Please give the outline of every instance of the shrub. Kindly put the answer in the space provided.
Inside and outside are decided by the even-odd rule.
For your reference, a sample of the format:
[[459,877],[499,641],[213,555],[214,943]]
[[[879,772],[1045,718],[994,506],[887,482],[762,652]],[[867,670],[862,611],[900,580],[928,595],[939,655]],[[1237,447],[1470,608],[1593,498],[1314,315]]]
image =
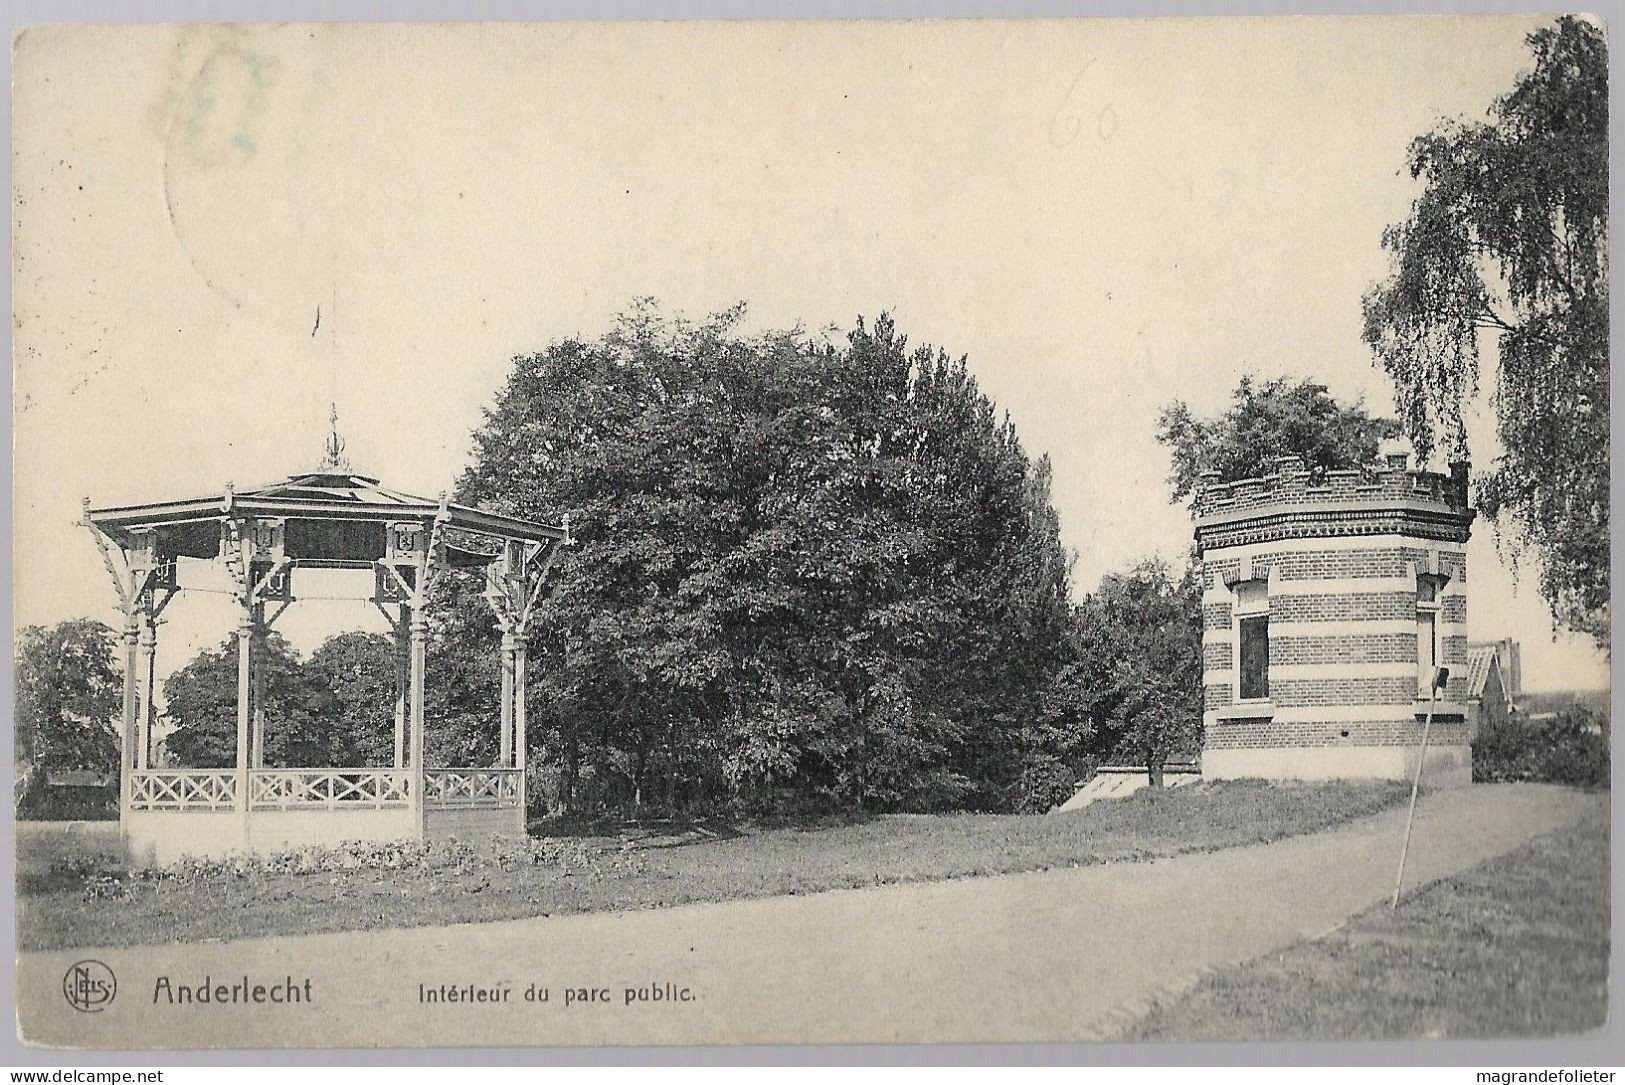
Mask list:
[[83,886],[82,897],[87,904],[103,900],[121,900],[129,895],[128,885],[124,879],[113,874],[97,873],[86,877]]
[[133,877],[157,884],[185,885],[225,879],[254,879],[277,875],[303,875],[377,871],[430,871],[465,875],[493,869],[507,871],[533,866],[552,867],[567,875],[583,873],[599,878],[609,872],[640,872],[645,865],[642,855],[625,847],[615,850],[595,849],[580,842],[496,837],[479,845],[454,839],[379,841],[346,841],[334,846],[309,846],[281,851],[265,856],[234,856],[219,858],[184,858],[170,865],[137,871]]
[[1608,787],[1610,771],[1609,717],[1581,705],[1572,705],[1541,721],[1517,715],[1494,727],[1484,728],[1473,745],[1473,771],[1475,782],[1543,782],[1588,787]]
[[54,786],[46,784],[41,772],[39,783],[29,788],[18,805],[16,815],[19,820],[62,821],[105,821],[118,819],[118,789],[116,785],[109,787],[85,786]]
[[99,857],[88,854],[70,854],[53,858],[49,863],[48,872],[55,877],[66,878],[78,881],[84,881],[101,868],[102,863]]
[[1060,758],[1044,754],[1032,755],[1022,770],[1016,804],[1016,812],[1026,814],[1042,814],[1065,802],[1076,793],[1078,780],[1092,774],[1094,766],[1090,764],[1084,777],[1079,777],[1067,763]]

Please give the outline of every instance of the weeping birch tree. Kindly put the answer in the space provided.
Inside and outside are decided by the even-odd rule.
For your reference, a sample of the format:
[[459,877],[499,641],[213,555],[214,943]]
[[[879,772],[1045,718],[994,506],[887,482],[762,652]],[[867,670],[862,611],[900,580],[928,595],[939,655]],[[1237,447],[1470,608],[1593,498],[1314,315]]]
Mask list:
[[1402,421],[1419,453],[1466,458],[1463,406],[1478,393],[1485,363],[1495,366],[1492,403],[1501,451],[1478,478],[1479,504],[1514,554],[1527,545],[1541,557],[1540,587],[1556,622],[1607,643],[1609,624],[1609,457],[1607,51],[1602,29],[1583,17],[1566,16],[1527,37],[1534,64],[1490,109],[1487,122],[1449,122],[1411,142],[1408,172],[1423,184],[1407,218],[1386,230],[1381,241],[1391,257],[1390,274],[1364,297],[1365,339],[1393,381]]

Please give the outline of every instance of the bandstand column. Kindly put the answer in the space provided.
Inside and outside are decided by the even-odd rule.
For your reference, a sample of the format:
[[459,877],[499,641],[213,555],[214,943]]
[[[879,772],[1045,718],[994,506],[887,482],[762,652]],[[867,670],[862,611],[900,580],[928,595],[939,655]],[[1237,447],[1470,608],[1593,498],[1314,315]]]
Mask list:
[[150,603],[142,610],[138,637],[139,673],[142,680],[140,702],[137,708],[136,727],[136,737],[133,766],[138,772],[150,768],[150,747],[155,698],[155,651],[156,639],[154,617]]
[[251,718],[252,644],[254,625],[250,611],[245,607],[237,632],[239,657],[238,662],[238,699],[236,761],[237,809],[242,815],[245,847],[247,843],[248,814],[250,807],[249,785],[250,723]]
[[421,607],[415,607],[409,624],[410,636],[410,762],[413,775],[412,789],[419,838],[423,836],[426,799],[424,763],[424,681],[426,665],[427,623],[422,614]]
[[500,752],[498,765],[505,768],[513,765],[515,711],[514,698],[515,694],[516,648],[518,641],[511,629],[504,628],[501,640]]
[[518,772],[518,794],[521,826],[525,825],[528,812],[525,779],[527,745],[526,728],[526,646],[522,634],[518,639],[514,658],[515,680],[515,742],[513,766]]
[[515,681],[514,716],[515,737],[513,767],[523,771],[526,764],[526,666],[527,656],[525,642],[522,635],[518,638],[514,658]]
[[263,623],[263,604],[255,609],[253,638],[256,646],[252,656],[251,702],[252,708],[252,734],[250,768],[259,769],[265,766],[266,716],[265,696],[266,681],[264,653],[265,637]]
[[121,820],[128,813],[132,786],[131,774],[136,760],[136,736],[138,669],[138,644],[140,637],[139,616],[133,605],[127,612],[124,632],[125,658],[122,716],[121,753],[120,772]]
[[394,636],[394,672],[396,697],[394,709],[393,758],[394,768],[398,770],[405,766],[405,744],[408,709],[408,689],[410,681],[409,638],[409,606],[402,604],[400,614],[395,623]]

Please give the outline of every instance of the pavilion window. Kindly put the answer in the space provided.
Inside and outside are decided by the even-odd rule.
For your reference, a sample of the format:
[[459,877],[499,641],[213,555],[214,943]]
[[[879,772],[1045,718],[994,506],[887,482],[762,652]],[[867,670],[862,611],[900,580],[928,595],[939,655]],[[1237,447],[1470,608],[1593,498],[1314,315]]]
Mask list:
[[1266,700],[1269,696],[1269,609],[1267,580],[1253,580],[1238,583],[1235,587],[1237,686],[1237,699],[1241,701]]
[[1440,655],[1439,634],[1439,620],[1440,600],[1444,578],[1432,575],[1420,575],[1417,582],[1416,631],[1418,671],[1418,690],[1420,697],[1432,696],[1432,683]]

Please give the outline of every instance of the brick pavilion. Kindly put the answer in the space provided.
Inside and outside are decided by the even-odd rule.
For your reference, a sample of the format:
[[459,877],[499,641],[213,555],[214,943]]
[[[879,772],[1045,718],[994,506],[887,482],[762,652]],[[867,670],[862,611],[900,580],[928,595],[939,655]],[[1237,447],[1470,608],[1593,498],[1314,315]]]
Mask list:
[[1271,779],[1408,778],[1414,769],[1436,667],[1449,667],[1451,677],[1435,702],[1426,773],[1436,785],[1466,784],[1472,779],[1467,713],[1467,543],[1474,514],[1468,503],[1467,463],[1452,464],[1449,474],[1410,469],[1408,454],[1395,453],[1380,468],[1332,471],[1313,478],[1299,457],[1283,457],[1273,475],[1219,485],[1216,473],[1204,477],[1193,507],[1203,581],[1204,746],[1201,763],[1204,778],[1262,777]]

